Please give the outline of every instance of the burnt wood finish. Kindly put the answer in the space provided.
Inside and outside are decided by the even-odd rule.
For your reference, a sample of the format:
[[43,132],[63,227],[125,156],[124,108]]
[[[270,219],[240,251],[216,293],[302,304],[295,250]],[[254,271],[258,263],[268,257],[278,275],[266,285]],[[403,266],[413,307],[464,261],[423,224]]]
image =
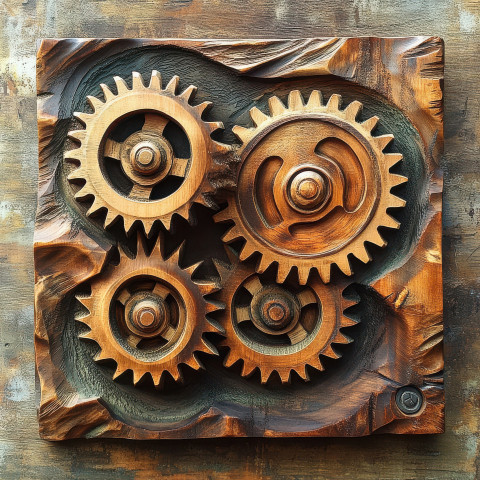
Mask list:
[[50,440],[103,436],[142,439],[223,437],[362,436],[377,433],[441,433],[444,429],[442,264],[441,245],[443,122],[443,41],[436,37],[379,38],[368,37],[295,40],[42,40],[37,57],[39,157],[39,189],[35,234],[35,350],[40,392],[39,417],[41,437]]

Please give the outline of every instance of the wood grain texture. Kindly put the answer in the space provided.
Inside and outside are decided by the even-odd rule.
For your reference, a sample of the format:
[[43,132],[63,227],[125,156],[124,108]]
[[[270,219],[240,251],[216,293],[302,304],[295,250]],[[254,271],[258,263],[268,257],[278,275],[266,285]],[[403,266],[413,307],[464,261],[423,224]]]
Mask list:
[[[17,2],[1,3],[0,68],[0,96],[1,221],[0,239],[1,263],[0,274],[2,386],[1,458],[4,478],[150,478],[159,471],[165,478],[314,478],[397,479],[401,478],[474,479],[479,476],[478,391],[478,299],[480,260],[478,245],[479,214],[478,113],[480,105],[476,59],[480,53],[476,36],[480,22],[479,4],[473,1],[433,0],[403,3],[360,0],[349,3],[333,1],[322,2],[304,1],[300,9],[297,2],[252,2],[246,9],[244,2],[171,1],[161,5],[153,1],[135,5],[121,1],[89,2]],[[445,343],[447,396],[446,434],[435,437],[374,437],[366,439],[238,440],[189,441],[177,443],[134,444],[117,441],[70,442],[64,445],[52,445],[38,439],[35,409],[33,343],[33,279],[32,246],[36,182],[35,37],[115,36],[172,37],[290,37],[328,35],[389,35],[393,33],[405,35],[439,35],[446,40],[445,107],[448,113],[445,120],[446,153],[442,164],[445,174],[444,216]]]
[[[443,42],[435,37],[385,39],[368,37],[309,40],[51,40],[43,41],[38,52],[39,144],[40,191],[35,235],[37,368],[41,385],[40,430],[42,438],[53,440],[97,436],[141,439],[234,436],[361,436],[376,433],[441,433],[443,429],[443,349],[441,254],[441,175],[438,164],[443,150]],[[245,243],[219,276],[212,272],[190,278],[203,260],[216,263],[227,251],[208,249],[216,240],[212,233],[202,248],[185,220],[195,217],[191,203],[207,212],[207,195],[224,207],[213,217],[217,223],[230,223],[222,239],[227,245],[243,238]],[[194,87],[184,85],[168,58],[187,64],[202,92],[214,76],[216,91],[207,93],[214,106],[202,117],[208,103],[200,97],[191,102]],[[394,403],[400,388],[407,386],[423,398],[411,416]],[[201,355],[217,353],[208,334],[224,332],[224,368]],[[250,123],[245,123],[243,97],[223,95],[224,81],[234,82],[249,104]],[[183,217],[185,233],[170,256],[165,249]],[[197,371],[204,362],[205,370],[183,386],[184,366]],[[113,381],[98,362],[115,361]],[[89,253],[82,238],[84,233],[99,244]],[[94,342],[101,349],[93,354],[78,337]],[[136,228],[138,239],[133,259],[130,232]],[[173,135],[169,128],[174,121],[185,133]],[[182,180],[174,189],[165,186],[173,176]],[[182,269],[185,255],[195,259],[190,268]],[[241,378],[233,374],[238,362],[242,363]],[[166,386],[169,377],[177,383],[175,391]],[[105,249],[105,256],[97,263],[95,253]],[[270,80],[266,91],[256,79]],[[121,66],[137,70],[126,77]],[[189,153],[179,153],[182,144],[189,144]],[[233,131],[239,141],[227,144]],[[118,261],[110,263],[118,245]],[[215,290],[217,304],[207,298]],[[100,84],[101,96],[91,95]],[[101,406],[112,413],[107,420]],[[89,329],[74,326],[76,319]]]

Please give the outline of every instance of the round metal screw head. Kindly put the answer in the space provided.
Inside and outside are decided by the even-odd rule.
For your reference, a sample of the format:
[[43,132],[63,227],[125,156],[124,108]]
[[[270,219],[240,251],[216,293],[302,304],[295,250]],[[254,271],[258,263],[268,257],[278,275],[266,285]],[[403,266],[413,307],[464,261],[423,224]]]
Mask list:
[[421,392],[418,388],[414,387],[407,386],[399,389],[396,394],[396,403],[399,409],[405,414],[412,415],[420,411],[423,403],[423,396]]

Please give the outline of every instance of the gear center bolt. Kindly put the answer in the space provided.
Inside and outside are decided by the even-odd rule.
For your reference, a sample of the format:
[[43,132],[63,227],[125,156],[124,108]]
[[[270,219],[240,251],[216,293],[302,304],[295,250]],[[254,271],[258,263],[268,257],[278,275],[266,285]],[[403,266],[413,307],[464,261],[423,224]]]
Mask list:
[[134,170],[140,174],[145,175],[152,175],[158,172],[166,165],[166,152],[159,148],[159,146],[149,141],[142,141],[133,146],[130,152],[130,161]]
[[274,335],[279,335],[287,332],[294,328],[298,321],[300,313],[300,307],[296,298],[292,293],[282,288],[275,286],[267,286],[255,294],[250,305],[251,317],[255,325],[263,332]]
[[163,300],[159,297],[155,295],[144,296],[141,291],[131,297],[125,306],[125,316],[127,328],[135,335],[143,337],[152,337],[161,334],[162,332],[169,323],[168,315]]
[[308,168],[299,171],[295,171],[291,176],[287,184],[287,198],[291,206],[296,210],[302,213],[309,213],[316,212],[324,206],[330,197],[330,183],[324,172],[318,169],[312,168]]

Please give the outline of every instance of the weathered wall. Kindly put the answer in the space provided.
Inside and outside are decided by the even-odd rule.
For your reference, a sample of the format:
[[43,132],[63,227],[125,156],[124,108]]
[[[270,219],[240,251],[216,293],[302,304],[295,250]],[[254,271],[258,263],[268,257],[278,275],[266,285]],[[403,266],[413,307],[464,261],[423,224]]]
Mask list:
[[[480,4],[475,0],[356,0],[350,1],[238,0],[143,0],[134,3],[128,0],[0,0],[0,361],[0,477],[6,479],[125,478],[150,479],[157,473],[164,478],[232,478],[425,479],[480,479],[479,432],[480,325],[477,319],[480,306],[480,239],[478,234],[480,222],[480,119],[480,97],[477,60],[480,54]],[[37,171],[35,76],[36,38],[45,37],[291,37],[338,35],[434,35],[440,35],[446,40],[445,107],[446,154],[443,164],[445,172],[444,229],[447,424],[447,434],[434,437],[398,437],[380,436],[364,439],[227,440],[162,442],[78,441],[52,445],[38,439],[35,406],[33,343],[33,276],[32,245]]]

